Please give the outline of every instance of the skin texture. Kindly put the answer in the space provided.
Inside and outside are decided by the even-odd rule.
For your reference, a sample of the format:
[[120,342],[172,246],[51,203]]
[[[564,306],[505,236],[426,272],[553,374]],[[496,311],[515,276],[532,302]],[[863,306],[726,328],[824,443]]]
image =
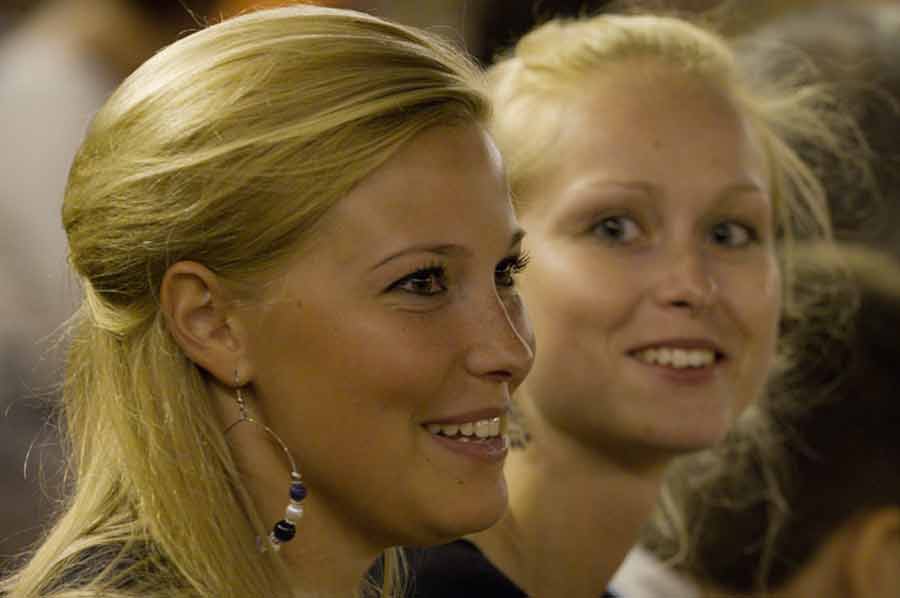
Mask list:
[[[529,234],[525,246],[532,259],[521,286],[542,349],[518,395],[531,443],[509,456],[510,511],[496,527],[472,537],[488,557],[531,596],[595,597],[604,589],[651,512],[659,492],[663,470],[674,456],[715,442],[723,435],[733,414],[760,394],[775,352],[780,304],[780,278],[773,242],[772,208],[763,159],[753,136],[728,100],[712,87],[653,63],[625,63],[608,67],[561,104],[560,130],[552,152],[559,157],[524,195],[520,217]],[[686,376],[636,360],[633,350],[655,344],[684,344],[684,339],[713,343],[726,357],[704,373]]]
[[[237,419],[232,386],[235,366],[253,412],[283,439],[295,457],[310,492],[296,539],[281,549],[307,590],[349,593],[380,550],[392,545],[437,543],[494,524],[506,509],[507,493],[501,462],[489,463],[458,454],[437,443],[422,424],[486,408],[507,408],[510,396],[529,370],[533,356],[532,335],[511,273],[522,235],[510,204],[500,158],[488,136],[478,127],[433,128],[418,136],[328,212],[317,235],[257,299],[248,303],[225,299],[222,316],[216,315],[216,297],[224,294],[217,282],[189,263],[181,266],[185,294],[196,306],[182,319],[212,350],[193,352],[201,364],[218,377],[224,426]],[[287,503],[288,472],[284,455],[253,425],[241,424],[228,435],[249,488],[266,521],[279,520]]]

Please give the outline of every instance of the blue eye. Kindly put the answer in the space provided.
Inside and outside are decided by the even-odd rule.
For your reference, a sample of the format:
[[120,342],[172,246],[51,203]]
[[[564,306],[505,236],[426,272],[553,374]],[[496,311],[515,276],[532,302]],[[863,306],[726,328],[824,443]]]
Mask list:
[[495,270],[495,281],[498,287],[511,287],[515,286],[515,276],[523,271],[527,266],[531,257],[524,253],[507,257],[498,264]]
[[749,226],[732,221],[724,221],[715,225],[710,232],[710,237],[715,244],[735,248],[744,247],[758,240],[758,236],[756,230]]
[[628,243],[635,240],[640,236],[641,232],[639,225],[633,218],[625,216],[611,216],[603,219],[592,228],[592,232],[597,236],[608,241],[622,243]]
[[447,291],[445,269],[441,266],[432,266],[434,267],[423,268],[415,271],[393,283],[388,289],[388,291],[398,290],[404,292],[422,296],[431,296],[440,294]]

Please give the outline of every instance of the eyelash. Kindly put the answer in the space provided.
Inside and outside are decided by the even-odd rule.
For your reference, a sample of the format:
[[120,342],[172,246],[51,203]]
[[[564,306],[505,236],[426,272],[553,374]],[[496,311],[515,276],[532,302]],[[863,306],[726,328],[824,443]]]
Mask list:
[[640,226],[635,218],[626,214],[621,214],[603,217],[590,227],[590,232],[604,242],[615,244],[626,244],[632,242],[633,239],[624,239],[611,235],[605,227],[609,223],[615,222],[619,223],[621,230],[624,231],[625,227],[621,224],[626,221],[632,222],[640,234]]
[[[530,256],[527,252],[523,252],[516,255],[510,256],[501,261],[495,269],[495,281],[499,287],[510,288],[515,286],[514,276],[519,274],[525,270],[530,261]],[[505,277],[501,283],[498,279],[498,277]]]
[[[623,240],[609,234],[605,227],[606,223],[615,222],[619,223],[622,230],[626,227],[620,225],[624,221],[630,221],[639,227],[634,218],[626,215],[617,215],[603,218],[591,227],[591,232],[605,242],[618,244],[629,243],[630,239]],[[710,236],[716,240],[715,236],[720,227],[725,226],[734,226],[739,228],[745,232],[747,237],[746,242],[735,244],[721,243],[727,247],[738,248],[744,247],[759,241],[759,234],[757,229],[753,226],[737,220],[725,220],[715,224],[710,230]]]
[[715,238],[717,230],[722,226],[735,226],[744,231],[747,237],[746,242],[737,244],[721,243],[723,245],[730,248],[741,248],[759,242],[759,233],[755,227],[736,220],[728,220],[717,223],[711,230],[711,236],[713,236],[717,243],[719,242]]
[[[438,264],[433,264],[416,270],[407,275],[390,285],[387,291],[399,290],[416,295],[429,297],[443,293],[447,291],[445,266]],[[502,288],[510,288],[515,286],[514,276],[522,272],[528,265],[530,258],[525,252],[517,255],[507,257],[499,263],[495,269],[495,284]],[[422,283],[429,285],[427,289],[421,287]]]
[[[445,267],[440,264],[433,264],[425,267],[420,268],[398,280],[389,287],[387,291],[401,290],[415,295],[426,296],[431,296],[440,294],[447,290],[446,281],[446,274]],[[433,282],[438,286],[437,290],[428,289],[428,290],[417,289],[413,285],[424,282],[429,283]],[[403,287],[406,285],[412,285],[406,288]]]

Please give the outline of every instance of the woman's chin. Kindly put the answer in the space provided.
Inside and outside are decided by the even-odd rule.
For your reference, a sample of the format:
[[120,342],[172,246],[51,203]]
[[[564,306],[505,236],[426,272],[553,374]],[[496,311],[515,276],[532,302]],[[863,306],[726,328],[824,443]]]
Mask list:
[[507,511],[507,497],[505,481],[501,489],[493,496],[489,498],[483,494],[455,502],[427,522],[422,522],[418,529],[418,537],[412,542],[406,542],[407,545],[422,546],[429,546],[447,543],[467,535],[473,534],[489,528],[496,524]]
[[723,440],[727,432],[727,425],[694,426],[687,429],[673,430],[668,433],[662,432],[655,438],[644,440],[650,450],[655,450],[663,458],[674,458],[713,447]]

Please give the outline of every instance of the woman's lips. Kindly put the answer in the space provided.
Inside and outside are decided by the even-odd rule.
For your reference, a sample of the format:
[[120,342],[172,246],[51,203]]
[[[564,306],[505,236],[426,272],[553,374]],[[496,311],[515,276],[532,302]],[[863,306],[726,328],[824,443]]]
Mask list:
[[449,437],[438,434],[431,434],[431,438],[441,446],[453,452],[463,456],[488,463],[502,463],[506,456],[509,444],[507,434],[482,438],[461,436]]
[[463,421],[461,417],[448,418],[442,421],[423,424],[425,431],[430,434],[431,438],[445,448],[462,455],[491,463],[502,462],[508,451],[507,416],[505,411],[492,410],[488,413],[480,411],[478,415],[489,415],[478,419],[471,419],[475,414],[469,414],[470,419]]

